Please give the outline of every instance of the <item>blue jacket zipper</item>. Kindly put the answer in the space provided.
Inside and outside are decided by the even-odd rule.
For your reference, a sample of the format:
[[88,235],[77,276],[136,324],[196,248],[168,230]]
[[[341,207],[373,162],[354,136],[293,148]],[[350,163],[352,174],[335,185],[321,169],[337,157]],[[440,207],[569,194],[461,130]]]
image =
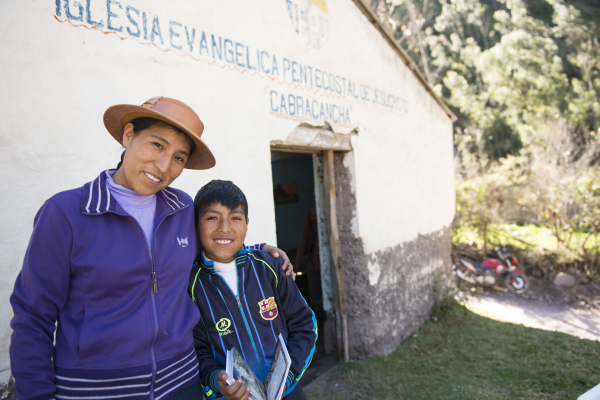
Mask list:
[[[148,245],[145,234],[136,219],[127,214],[132,219],[142,234],[144,242],[146,243],[150,258],[151,264],[151,277],[153,281],[153,285],[151,295],[152,308],[154,321],[154,335],[150,349],[152,366],[152,377],[150,389],[150,399],[154,400],[154,386],[157,370],[156,358],[154,349],[156,340],[158,335],[158,319],[155,295],[158,289],[155,268],[154,258],[152,249],[153,247],[153,238],[152,241],[151,246]],[[155,228],[154,232],[156,232]]]
[[149,248],[151,259],[151,271],[152,269],[151,277],[153,280],[153,289],[151,294],[153,313],[155,330],[154,335],[151,346],[152,374],[153,374],[151,383],[150,392],[150,399],[154,400],[154,386],[156,378],[157,372],[157,365],[155,351],[155,345],[158,335],[159,328],[158,323],[158,317],[156,303],[156,294],[158,290],[153,250],[153,241],[154,235],[153,235],[151,248]]
[[152,377],[150,389],[150,399],[154,400],[154,387],[157,371],[157,364],[155,350],[155,345],[159,332],[158,315],[156,303],[156,294],[158,290],[158,286],[156,274],[156,270],[154,256],[153,252],[154,234],[158,229],[166,217],[170,216],[172,214],[167,214],[159,223],[157,227],[154,229],[151,246],[148,246],[145,234],[142,229],[134,218],[128,215],[129,217],[133,219],[138,228],[141,232],[143,236],[144,242],[146,242],[150,257],[151,263],[151,269],[152,289],[151,295],[152,307],[154,322],[154,335],[150,349],[151,353],[152,371]]
[[[158,230],[164,220],[176,212],[175,211],[166,215],[165,215],[156,227],[153,232],[150,251],[151,261],[151,277],[153,281],[153,289],[151,295],[155,328],[155,332],[151,347],[151,354],[153,375],[150,390],[150,399],[154,400],[154,388],[157,372],[157,364],[155,352],[155,345],[159,332],[158,315],[156,303],[156,294],[158,290],[158,285],[156,275],[156,270],[153,250],[154,238],[155,234]],[[145,233],[144,235],[144,241],[145,239]]]
[[[240,301],[239,295],[235,295],[225,280],[215,270],[215,272],[228,288],[237,301],[238,307],[242,316],[245,326],[251,342],[255,356],[257,361],[262,375],[261,380],[264,381],[265,375],[264,369],[254,341],[253,336],[248,323],[244,312],[243,307]],[[237,284],[238,288],[238,293],[240,292],[239,279],[239,271],[236,271]]]

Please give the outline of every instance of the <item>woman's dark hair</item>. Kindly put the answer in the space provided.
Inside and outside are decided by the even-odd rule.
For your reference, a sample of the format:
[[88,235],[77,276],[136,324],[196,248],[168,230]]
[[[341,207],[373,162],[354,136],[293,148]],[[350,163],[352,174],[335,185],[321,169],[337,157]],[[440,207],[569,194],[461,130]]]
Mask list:
[[248,217],[248,205],[246,197],[239,187],[237,187],[232,181],[216,180],[212,180],[201,188],[197,193],[194,200],[195,220],[196,227],[198,224],[200,214],[208,207],[212,204],[219,203],[226,207],[230,210],[234,210],[238,206],[242,206],[246,220]]
[[[184,131],[177,127],[161,120],[155,118],[147,117],[139,117],[131,121],[134,126],[133,130],[133,134],[135,135],[142,131],[147,129],[158,128],[165,128],[170,129],[175,132],[185,135],[185,136],[190,144],[190,155],[193,154],[196,148],[196,144]],[[120,162],[118,164],[116,168],[119,169],[122,165],[126,149],[124,150],[121,156]]]

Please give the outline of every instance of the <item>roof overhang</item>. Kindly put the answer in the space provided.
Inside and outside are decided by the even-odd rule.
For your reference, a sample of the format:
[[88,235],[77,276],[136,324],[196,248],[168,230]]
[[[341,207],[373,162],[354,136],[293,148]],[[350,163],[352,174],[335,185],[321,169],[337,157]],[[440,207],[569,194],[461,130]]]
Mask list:
[[440,106],[454,123],[458,118],[456,116],[440,97],[436,95],[423,75],[418,67],[412,59],[397,41],[391,29],[380,22],[376,14],[370,7],[365,0],[352,0],[363,13],[375,28],[380,32],[383,37],[394,50],[405,64],[412,72],[419,82]]

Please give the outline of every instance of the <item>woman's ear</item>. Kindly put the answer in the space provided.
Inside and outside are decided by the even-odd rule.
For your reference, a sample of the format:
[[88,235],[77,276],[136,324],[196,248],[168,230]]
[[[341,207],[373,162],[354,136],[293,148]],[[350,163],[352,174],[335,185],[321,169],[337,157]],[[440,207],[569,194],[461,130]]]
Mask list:
[[132,123],[128,123],[124,128],[123,138],[122,143],[125,148],[127,148],[132,139],[134,135],[133,128],[134,130],[134,126]]

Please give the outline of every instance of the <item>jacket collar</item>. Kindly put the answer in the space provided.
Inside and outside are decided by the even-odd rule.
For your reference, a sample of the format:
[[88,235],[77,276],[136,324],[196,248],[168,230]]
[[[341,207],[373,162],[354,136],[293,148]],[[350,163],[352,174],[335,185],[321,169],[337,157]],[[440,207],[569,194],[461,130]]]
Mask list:
[[[202,249],[198,258],[194,266],[199,266],[211,273],[215,273],[214,268],[214,262],[205,258],[205,254],[203,249]],[[245,243],[242,248],[235,256],[236,266],[238,267],[244,264],[248,257],[248,253],[252,252],[254,250],[246,248]]]
[[[106,183],[106,171],[116,171],[114,170],[101,171],[99,176],[91,182],[86,183],[83,187],[83,193],[80,206],[80,210],[83,214],[90,215],[100,215],[110,211],[119,214],[124,214],[124,211],[117,202],[111,193],[109,188]],[[157,208],[156,215],[172,213],[188,206],[188,204],[180,200],[173,189],[168,187],[157,192]]]
[[[195,293],[194,289],[197,281],[198,281],[198,276],[202,271],[202,274],[215,274],[214,265],[214,261],[206,260],[204,256],[204,250],[202,249],[199,256],[197,260],[193,265],[193,268],[199,267],[198,268],[194,278],[191,290],[191,296],[194,302],[195,300]],[[248,258],[248,254],[254,250],[252,249],[248,249],[244,244],[242,248],[235,256],[236,264],[238,270],[244,266],[244,264]]]

